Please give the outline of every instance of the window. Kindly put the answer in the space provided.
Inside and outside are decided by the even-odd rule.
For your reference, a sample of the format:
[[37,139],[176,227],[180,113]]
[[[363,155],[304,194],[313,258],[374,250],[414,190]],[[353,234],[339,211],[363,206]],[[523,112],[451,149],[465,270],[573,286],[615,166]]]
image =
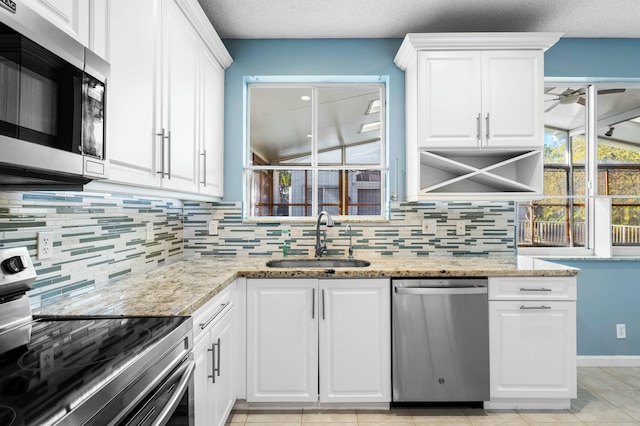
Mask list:
[[[545,92],[544,199],[518,204],[518,246],[522,248],[533,247],[553,247],[572,248],[591,253],[601,251],[603,245],[616,248],[625,246],[640,247],[640,89],[627,84],[614,86],[608,85],[547,85]],[[596,237],[608,233],[611,240]],[[605,212],[600,209],[600,205],[605,205]]]
[[323,210],[337,216],[370,216],[381,218],[385,216],[386,149],[384,138],[384,85],[363,83],[298,84],[249,83],[248,88],[247,128],[248,154],[245,170],[247,189],[247,217],[289,217],[296,218],[314,216]]

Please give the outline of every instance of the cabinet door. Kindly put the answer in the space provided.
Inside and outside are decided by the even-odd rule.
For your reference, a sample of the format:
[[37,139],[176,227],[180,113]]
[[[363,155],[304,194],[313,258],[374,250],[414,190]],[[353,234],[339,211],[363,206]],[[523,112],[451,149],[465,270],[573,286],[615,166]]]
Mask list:
[[[109,41],[110,23],[109,16],[110,0],[91,0],[89,3],[89,49],[105,60],[109,61]],[[114,24],[119,26],[119,21]]]
[[211,349],[211,340],[208,330],[196,343],[194,347],[195,370],[194,375],[194,408],[195,424],[209,424],[210,420],[214,418],[214,405],[212,402],[212,385],[211,378],[208,377],[211,373],[213,369],[213,362]]
[[223,181],[224,171],[223,167],[224,153],[224,71],[208,48],[203,45],[202,64],[201,102],[202,110],[200,114],[201,120],[201,137],[200,164],[202,168],[200,172],[200,192],[218,197],[223,197]]
[[266,280],[247,280],[247,402],[266,401],[282,402],[297,401],[316,401],[318,396],[318,309],[317,280],[304,279]]
[[223,317],[211,330],[212,368],[211,377],[212,387],[210,406],[212,404],[213,415],[207,424],[218,426],[223,426],[235,402],[235,387],[234,383],[235,377],[234,371],[235,367],[233,350],[234,344],[233,309],[230,309]]
[[489,301],[491,398],[576,398],[576,341],[575,302]]
[[111,0],[109,9],[110,19],[115,28],[110,34],[110,56],[111,69],[108,90],[107,134],[108,138],[107,153],[110,163],[110,181],[147,186],[159,186],[159,169],[158,156],[161,139],[155,134],[159,131],[161,118],[156,96],[161,88],[157,83],[160,76],[159,69],[161,5],[158,0],[139,0],[132,2],[125,0]]
[[198,69],[201,40],[196,30],[175,0],[163,2],[162,25],[162,50],[163,96],[163,114],[167,137],[164,143],[163,165],[165,174],[161,186],[174,190],[196,192],[198,188],[198,183],[196,158],[198,157],[198,137],[196,125],[198,109],[197,102],[197,88],[199,73]]
[[444,52],[418,52],[418,140],[419,148],[479,147],[481,130],[481,52],[477,51],[464,51]]
[[89,2],[86,0],[32,0],[33,8],[40,14],[59,28],[80,42],[85,46],[89,47]]
[[490,147],[542,147],[543,143],[543,113],[542,109],[543,87],[543,51],[528,51],[489,51],[483,52],[482,83],[483,90],[482,97],[486,141],[486,145]]
[[337,279],[320,281],[320,313],[320,402],[387,402],[391,401],[390,318],[390,288],[389,281],[385,279]]

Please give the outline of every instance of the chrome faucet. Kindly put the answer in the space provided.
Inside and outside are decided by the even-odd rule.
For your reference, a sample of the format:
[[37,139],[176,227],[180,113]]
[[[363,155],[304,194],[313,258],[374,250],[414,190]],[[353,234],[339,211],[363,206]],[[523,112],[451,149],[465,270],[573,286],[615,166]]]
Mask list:
[[320,241],[320,231],[321,219],[323,215],[326,216],[326,227],[333,227],[334,223],[333,219],[329,213],[325,211],[321,211],[318,215],[317,219],[316,228],[316,233],[315,258],[321,258],[323,253],[326,249],[326,231],[324,231],[323,240],[324,241]]
[[351,226],[352,225],[348,224],[346,226],[349,236],[348,258],[350,260],[354,259],[353,253],[352,236],[352,231]]

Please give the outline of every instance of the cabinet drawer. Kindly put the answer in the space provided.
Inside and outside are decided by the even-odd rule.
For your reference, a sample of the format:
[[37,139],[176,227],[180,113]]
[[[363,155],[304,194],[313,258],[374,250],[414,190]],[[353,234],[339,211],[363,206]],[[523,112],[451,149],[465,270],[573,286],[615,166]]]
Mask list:
[[576,300],[576,281],[575,277],[497,277],[495,278],[489,278],[488,291],[489,300],[548,300],[571,301]]
[[193,327],[194,341],[199,340],[199,336],[203,334],[215,324],[215,320],[221,318],[225,313],[231,309],[234,303],[235,295],[235,282],[234,282],[220,292],[196,311],[193,316]]

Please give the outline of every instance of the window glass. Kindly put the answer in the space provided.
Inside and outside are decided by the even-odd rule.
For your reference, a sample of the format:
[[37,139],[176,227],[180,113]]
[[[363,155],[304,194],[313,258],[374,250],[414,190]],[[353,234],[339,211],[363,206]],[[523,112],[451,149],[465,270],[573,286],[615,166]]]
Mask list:
[[611,236],[613,245],[640,245],[640,117],[640,89],[621,86],[611,86],[598,90],[598,109],[599,113],[597,161],[598,165],[598,195],[622,197],[611,197]]
[[386,168],[383,137],[384,117],[383,99],[384,85],[359,83],[294,85],[253,83],[249,85],[248,116],[248,145],[249,159],[246,169],[247,181],[250,185],[248,209],[250,216],[288,216],[295,217],[314,216],[323,209],[333,215],[383,216],[386,209],[382,208]]
[[581,247],[585,245],[587,234],[585,202],[586,188],[585,160],[586,156],[585,146],[586,100],[587,92],[586,87],[567,87],[551,86],[545,88],[545,104],[544,121],[545,125],[544,144],[544,199],[518,204],[518,246],[523,247],[533,246],[550,247]]

